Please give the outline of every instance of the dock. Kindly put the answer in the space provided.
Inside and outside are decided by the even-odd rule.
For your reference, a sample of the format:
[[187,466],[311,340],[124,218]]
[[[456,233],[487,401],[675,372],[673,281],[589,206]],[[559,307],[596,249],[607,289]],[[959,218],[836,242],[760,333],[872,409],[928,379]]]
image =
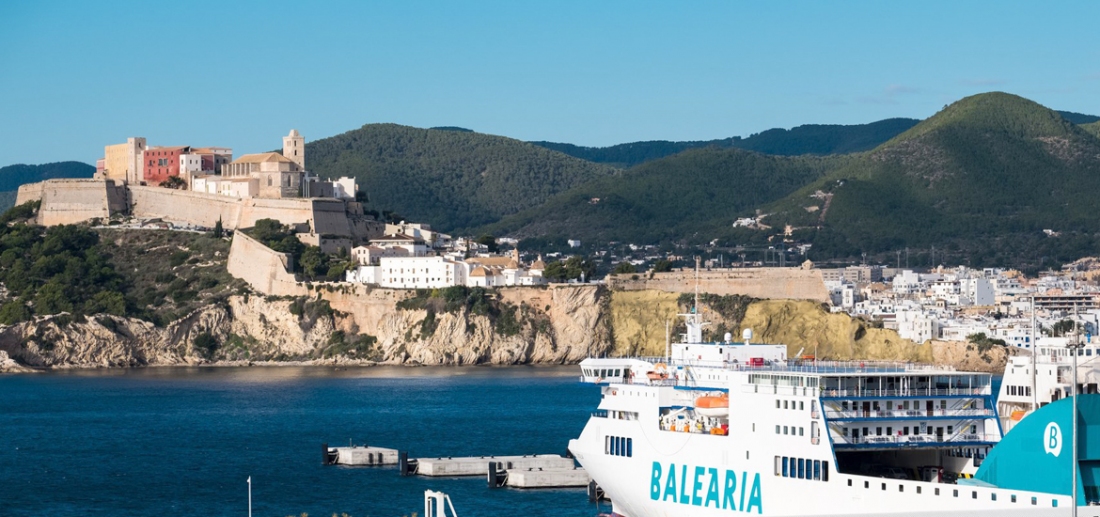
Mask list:
[[389,466],[398,465],[399,450],[393,449],[363,445],[364,446],[333,447],[323,444],[323,465],[371,466]]
[[493,488],[501,487],[524,488],[558,488],[587,487],[591,483],[591,479],[584,469],[576,467],[562,468],[534,468],[520,469],[516,468],[497,471],[494,464],[490,464],[488,476],[489,486]]
[[541,455],[503,456],[450,457],[405,459],[403,452],[398,459],[400,475],[410,475],[415,474],[432,477],[447,476],[487,476],[492,463],[497,470],[522,469],[574,469],[574,459],[551,454]]

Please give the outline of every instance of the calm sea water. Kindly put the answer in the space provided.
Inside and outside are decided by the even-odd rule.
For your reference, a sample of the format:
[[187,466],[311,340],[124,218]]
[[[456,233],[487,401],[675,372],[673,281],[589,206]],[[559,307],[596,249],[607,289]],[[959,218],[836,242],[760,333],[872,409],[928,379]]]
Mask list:
[[583,489],[553,490],[488,489],[484,478],[399,478],[395,468],[357,468],[321,466],[321,444],[367,443],[410,451],[410,456],[564,453],[569,439],[577,436],[600,398],[597,387],[577,383],[577,368],[365,368],[349,369],[280,367],[272,368],[148,369],[141,370],[49,373],[0,377],[0,515],[69,516],[161,516],[165,515],[242,516],[247,514],[247,477],[252,476],[254,515],[279,517],[306,512],[315,517],[345,512],[354,516],[397,517],[423,511],[423,491],[428,488],[449,493],[460,516],[542,515],[590,517],[597,512]]

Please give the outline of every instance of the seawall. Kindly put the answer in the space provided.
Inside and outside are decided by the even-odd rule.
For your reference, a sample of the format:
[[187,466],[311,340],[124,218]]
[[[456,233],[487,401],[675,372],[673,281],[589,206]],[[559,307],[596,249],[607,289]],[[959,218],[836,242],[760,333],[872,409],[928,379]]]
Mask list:
[[[819,270],[791,268],[731,268],[702,270],[698,274],[699,291],[719,295],[742,295],[760,299],[787,299],[826,302],[830,299]],[[694,292],[696,286],[695,271],[686,270],[649,274],[634,274],[613,275],[608,278],[608,285],[614,291],[644,291],[648,290],[678,293]]]

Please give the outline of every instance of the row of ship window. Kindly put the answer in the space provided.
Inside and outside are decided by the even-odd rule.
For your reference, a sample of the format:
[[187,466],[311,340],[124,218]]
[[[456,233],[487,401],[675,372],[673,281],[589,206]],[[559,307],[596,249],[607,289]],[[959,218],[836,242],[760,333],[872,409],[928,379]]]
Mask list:
[[775,475],[785,477],[810,480],[829,481],[829,465],[828,461],[815,460],[782,456],[775,456]]
[[776,425],[776,434],[791,435],[804,436],[804,427],[784,426]]
[[627,457],[632,457],[632,438],[613,436],[605,436],[605,454]]
[[804,410],[804,401],[784,400],[776,399],[776,408],[780,409]]
[[[910,435],[911,428],[908,425],[899,429],[899,435]],[[893,427],[888,425],[885,429],[885,436],[893,436]],[[875,436],[884,436],[883,427],[875,427]],[[867,436],[871,435],[869,427],[862,427],[862,436]],[[954,434],[954,426],[949,424],[946,428],[947,434]],[[916,435],[920,435],[920,427],[912,426],[912,434]],[[860,436],[859,428],[851,428],[852,436]],[[934,427],[928,426],[925,433],[932,436]],[[849,436],[849,428],[845,427],[843,430],[843,436]],[[970,425],[970,433],[976,433],[976,425]]]
[[591,369],[585,368],[583,371],[586,377],[591,377],[606,378],[610,377],[617,378],[622,375],[622,369]]
[[[905,493],[905,484],[898,484],[898,493]],[[1010,498],[1010,503],[1017,503],[1017,495],[1011,493]],[[997,492],[990,493],[991,501],[998,501]],[[922,494],[922,486],[915,486],[915,494]],[[952,489],[952,497],[959,497],[959,489]],[[971,491],[971,499],[978,499],[978,491]],[[1031,497],[1031,505],[1038,505],[1038,497]],[[1051,499],[1052,507],[1058,507],[1058,499]],[[941,495],[941,489],[937,487],[933,489],[936,496]],[[870,481],[863,481],[864,488],[870,489]],[[887,490],[887,483],[883,482],[881,485],[881,490]],[[849,479],[847,483],[849,487],[853,486],[853,480]]]
[[[907,410],[919,410],[923,409],[927,410],[932,409],[926,405],[922,408],[920,400],[912,400],[914,401],[904,400],[898,409]],[[852,401],[850,408],[848,401],[842,401],[841,405],[841,409],[846,411],[850,409],[855,410],[859,410],[861,406],[860,402]],[[870,406],[870,410],[879,411],[882,409],[879,401],[871,401]],[[947,410],[947,401],[941,399],[939,405],[939,409],[943,410]],[[933,403],[935,401],[926,401]],[[892,409],[890,406],[886,409]]]
[[1007,395],[1018,396],[1031,396],[1031,390],[1030,386],[1020,386],[1011,385],[1007,386]]

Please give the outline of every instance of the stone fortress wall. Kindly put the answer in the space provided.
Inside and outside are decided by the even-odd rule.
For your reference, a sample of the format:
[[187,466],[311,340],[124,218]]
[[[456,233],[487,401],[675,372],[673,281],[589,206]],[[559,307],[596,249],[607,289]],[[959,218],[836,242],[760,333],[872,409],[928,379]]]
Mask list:
[[[819,270],[792,268],[730,268],[700,270],[698,279],[699,292],[720,295],[745,295],[761,299],[790,299],[829,302],[829,295]],[[695,271],[686,268],[680,271],[653,273],[652,278],[646,273],[615,275],[609,276],[608,285],[612,290],[629,291],[642,291],[647,290],[686,293],[694,292],[696,286]]]
[[296,228],[300,232],[363,239],[380,235],[383,228],[381,224],[353,212],[343,200],[316,198],[238,198],[206,193],[145,186],[124,186],[111,180],[95,179],[56,179],[20,186],[17,196],[17,205],[34,200],[42,201],[37,222],[43,225],[71,224],[122,213],[145,219],[158,218],[171,222],[213,228],[220,219],[226,230],[253,227],[258,220],[268,218]]
[[245,281],[260,293],[271,296],[304,296],[308,294],[305,284],[299,283],[290,271],[293,265],[289,254],[276,252],[242,232],[236,232],[233,237],[227,261],[227,269],[230,274]]
[[37,222],[46,226],[77,223],[95,218],[106,218],[126,210],[126,195],[125,188],[110,180],[80,179],[55,179],[38,183],[21,185],[18,191],[16,205],[35,200],[41,201]]

